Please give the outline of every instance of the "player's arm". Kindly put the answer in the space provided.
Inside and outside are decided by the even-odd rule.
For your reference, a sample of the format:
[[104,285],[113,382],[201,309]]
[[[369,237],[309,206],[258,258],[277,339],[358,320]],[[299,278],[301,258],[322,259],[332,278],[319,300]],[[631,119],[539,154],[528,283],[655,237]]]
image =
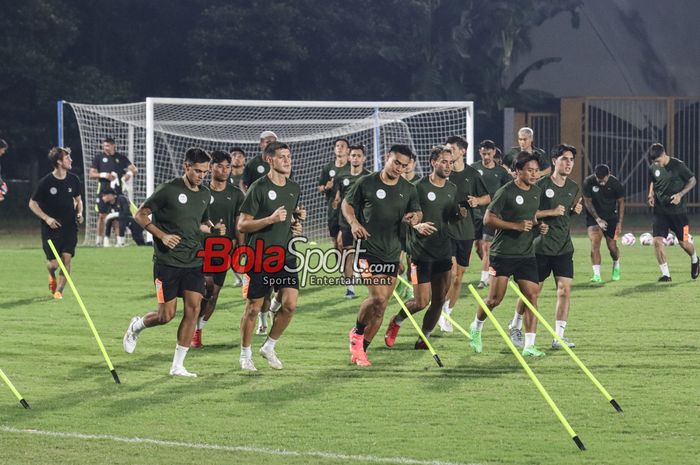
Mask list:
[[543,218],[561,216],[565,214],[566,210],[563,205],[559,205],[551,209],[542,210],[538,210],[535,215],[535,219],[539,220],[539,219]]
[[622,197],[617,199],[618,213],[618,223],[617,227],[618,233],[622,230],[622,225],[624,220],[625,212],[625,199],[626,198]]
[[696,181],[696,177],[692,176],[687,182],[683,189],[679,192],[671,196],[671,203],[675,205],[680,204],[682,197],[695,187],[697,183]]
[[341,203],[341,213],[343,214],[351,229],[351,232],[354,238],[359,239],[368,239],[370,236],[369,232],[368,232],[355,216],[355,211],[353,205],[349,203],[347,197]]
[[284,206],[280,206],[270,215],[264,218],[256,219],[251,214],[242,212],[239,217],[237,225],[237,229],[242,233],[253,233],[273,224],[286,221],[287,212]]
[[655,202],[654,195],[654,183],[650,181],[649,191],[647,199],[648,203],[649,206],[653,207]]
[[83,204],[81,195],[80,195],[73,197],[74,209],[76,213],[76,217],[79,224],[83,224]]
[[104,179],[111,181],[115,179],[115,177],[112,173],[108,172],[98,172],[97,168],[91,167],[89,173],[89,178],[93,178],[93,179],[97,178]]
[[151,209],[143,205],[138,210],[134,216],[134,220],[147,232],[151,234],[169,248],[172,249],[178,245],[181,239],[178,235],[168,234],[163,231],[151,221],[150,216],[152,213]]
[[29,207],[31,211],[51,228],[56,229],[62,225],[58,221],[47,214],[43,211],[37,202],[33,198],[29,202]]
[[500,218],[494,213],[489,209],[487,209],[484,218],[484,224],[488,226],[496,229],[520,231],[531,231],[534,222],[531,220],[525,220],[518,222],[514,222],[506,221]]

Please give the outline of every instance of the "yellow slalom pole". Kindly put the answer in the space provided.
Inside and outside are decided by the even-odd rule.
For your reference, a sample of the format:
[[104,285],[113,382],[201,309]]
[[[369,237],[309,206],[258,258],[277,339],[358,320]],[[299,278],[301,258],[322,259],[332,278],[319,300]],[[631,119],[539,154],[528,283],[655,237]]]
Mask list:
[[619,413],[623,411],[617,402],[608,392],[597,379],[588,369],[566,343],[556,334],[556,331],[552,328],[531,303],[522,293],[516,284],[511,281],[509,283],[510,287],[514,290],[522,301],[532,312],[558,342],[591,381],[599,390],[609,402]]
[[468,288],[480,306],[494,325],[497,330],[524,369],[548,404],[580,450],[586,450],[584,445],[554,402],[548,393],[529,366],[502,327],[495,318],[471,283]]
[[75,296],[93,334],[104,357],[112,375],[114,380],[118,384],[120,384],[120,380],[117,373],[112,364],[110,359],[88,312],[79,294],[54,245],[52,241],[49,238],[48,243],[69,285]]
[[10,380],[0,368],[0,377],[10,389],[17,398],[22,406],[26,409],[30,409],[31,407],[23,397],[18,391]]
[[[432,355],[439,367],[444,367],[444,366],[439,357],[427,338],[422,331],[420,327],[415,320],[396,291],[394,289],[393,294],[395,298],[414,327]],[[406,284],[408,283],[399,276],[397,277]]]

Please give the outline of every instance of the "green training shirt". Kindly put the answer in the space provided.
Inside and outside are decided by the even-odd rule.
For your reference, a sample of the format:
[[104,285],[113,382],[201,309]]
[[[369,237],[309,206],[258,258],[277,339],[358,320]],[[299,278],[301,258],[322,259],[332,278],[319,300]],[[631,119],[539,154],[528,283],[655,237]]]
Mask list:
[[[470,165],[478,171],[489,195],[493,196],[498,189],[509,182],[513,179],[506,169],[499,165],[494,163],[494,168],[488,168],[484,166],[482,161],[478,161]],[[473,210],[474,219],[483,219],[487,206],[485,205]]]
[[339,188],[337,178],[350,173],[350,164],[348,163],[341,167],[337,167],[335,164],[335,160],[334,160],[323,166],[319,179],[319,186],[327,184],[332,178],[334,181],[333,188],[324,192],[327,202],[327,216],[329,220],[337,219],[340,214],[340,207],[334,209],[332,205],[336,194]]
[[[605,220],[619,219],[618,205],[617,201],[625,196],[624,185],[615,177],[610,175],[605,185],[601,186],[598,182],[596,175],[591,175],[584,179],[582,190],[585,198],[591,199],[594,208],[599,217]],[[587,212],[591,217],[590,212]]]
[[448,245],[450,240],[449,233],[449,222],[457,219],[458,207],[456,197],[458,188],[448,180],[443,187],[434,186],[428,177],[424,177],[416,185],[418,197],[423,216],[422,222],[432,222],[438,231],[428,236],[421,235],[414,228],[409,228],[407,247],[412,259],[420,261],[428,261],[451,260],[451,249]]
[[[370,174],[371,172],[363,168],[361,172],[357,175],[352,175],[349,171],[346,173],[342,173],[336,180],[341,200],[344,199],[347,194],[359,179],[363,176]],[[342,213],[342,211],[339,216],[339,225],[344,228],[349,228],[349,224]],[[358,213],[356,210],[356,217]]]
[[270,168],[268,163],[264,161],[261,155],[256,155],[245,164],[244,170],[241,179],[248,188],[258,179],[265,176],[269,172]]
[[[512,180],[496,192],[493,199],[488,208],[494,214],[504,221],[515,222],[526,220],[534,220],[536,212],[539,208],[541,195],[541,189],[535,185],[530,186],[530,190],[522,190]],[[490,251],[491,255],[505,257],[520,258],[534,256],[534,241],[535,235],[540,233],[534,225],[532,230],[528,232],[523,232],[512,230],[505,230],[497,229]]]
[[[512,165],[515,160],[516,156],[522,151],[519,146],[511,148],[502,158],[502,165],[507,167],[513,171]],[[551,167],[551,163],[543,149],[535,147],[532,147],[534,155],[535,153],[539,161],[540,166],[540,170],[543,171]]]
[[475,236],[473,221],[473,216],[476,209],[472,209],[467,203],[467,196],[472,196],[479,197],[488,194],[487,189],[478,171],[469,165],[465,165],[465,169],[458,172],[453,171],[449,177],[449,181],[455,184],[457,188],[457,201],[461,203],[468,210],[469,214],[464,218],[450,224],[450,238],[457,240],[473,240]]
[[239,215],[241,206],[245,197],[243,193],[239,188],[227,183],[225,189],[221,191],[217,191],[210,189],[212,198],[209,207],[209,216],[212,223],[217,224],[222,218],[226,228],[226,236],[231,239],[235,239],[235,233],[236,229],[235,218]]
[[687,213],[687,196],[683,196],[679,205],[671,205],[671,197],[682,190],[687,183],[694,175],[686,165],[681,161],[675,158],[671,158],[665,167],[655,164],[649,165],[649,172],[653,183],[655,200],[654,213],[671,214],[682,214]]
[[566,213],[562,216],[552,216],[539,219],[550,226],[547,234],[538,234],[534,239],[535,253],[539,255],[555,256],[573,253],[574,249],[570,233],[570,221],[574,204],[579,194],[578,184],[566,177],[564,186],[560,187],[556,185],[550,176],[546,176],[538,181],[537,185],[542,191],[539,210],[546,210],[554,208],[560,205],[564,206]]

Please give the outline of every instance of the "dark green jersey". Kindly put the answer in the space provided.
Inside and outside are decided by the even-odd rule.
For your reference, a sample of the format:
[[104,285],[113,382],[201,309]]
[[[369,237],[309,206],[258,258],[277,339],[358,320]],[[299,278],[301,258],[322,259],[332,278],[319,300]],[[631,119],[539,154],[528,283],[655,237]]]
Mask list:
[[432,222],[437,230],[433,235],[423,236],[412,228],[409,229],[407,245],[411,258],[420,261],[428,261],[451,260],[451,249],[448,245],[450,241],[449,232],[449,222],[457,219],[458,207],[456,197],[458,188],[448,180],[444,187],[437,187],[431,183],[429,177],[424,177],[416,185],[420,206],[423,213],[422,222]]
[[154,251],[154,259],[155,263],[181,268],[188,268],[202,265],[202,258],[195,256],[200,249],[204,235],[200,229],[200,224],[209,220],[208,209],[212,197],[209,189],[201,185],[197,191],[189,189],[182,178],[177,178],[160,185],[152,195],[144,202],[143,206],[151,210],[153,223],[166,234],[173,234],[180,237],[180,243],[173,249],[168,248],[157,238],[153,237]]
[[[349,171],[340,175],[336,178],[336,182],[337,182],[341,200],[343,199],[359,179],[363,176],[370,174],[371,172],[363,168],[361,172],[357,175],[352,175]],[[342,213],[339,216],[339,223],[341,227],[345,228],[349,228],[347,221]],[[356,217],[358,214],[356,210]]]
[[340,207],[333,209],[333,200],[334,200],[339,187],[336,178],[349,173],[351,164],[347,163],[341,167],[337,167],[334,160],[325,165],[322,169],[319,179],[319,186],[327,184],[330,180],[334,179],[333,188],[324,192],[327,202],[327,214],[329,221],[338,221],[338,217],[340,216]]
[[416,188],[411,183],[400,177],[396,185],[387,185],[381,180],[380,173],[373,173],[360,178],[346,195],[345,200],[359,212],[358,220],[370,234],[369,239],[360,244],[368,253],[386,262],[399,262],[401,247],[399,238],[401,221],[406,213],[420,211]]
[[598,216],[605,220],[618,219],[618,199],[625,198],[625,192],[624,187],[618,179],[611,175],[604,186],[600,185],[595,175],[591,175],[584,179],[582,190],[585,198],[591,199],[594,208]]
[[546,235],[538,234],[535,238],[535,253],[540,255],[555,256],[572,253],[574,249],[570,234],[570,221],[573,207],[579,196],[579,189],[578,184],[566,177],[564,186],[560,187],[552,180],[551,176],[546,176],[538,181],[537,185],[542,191],[539,210],[547,210],[555,208],[560,205],[564,206],[565,212],[563,216],[551,216],[540,219],[550,227]]
[[222,219],[226,227],[226,236],[235,240],[235,233],[236,229],[235,218],[239,215],[241,206],[244,199],[244,194],[240,189],[228,183],[223,191],[218,191],[211,189],[211,195],[212,199],[209,208],[209,216],[212,222],[216,225]]
[[479,197],[488,194],[487,189],[478,171],[470,166],[466,165],[464,170],[457,172],[453,171],[449,176],[449,180],[457,186],[457,199],[469,212],[468,216],[456,222],[450,224],[450,238],[457,240],[474,240],[473,212],[475,210],[468,206],[467,201],[467,196],[472,196]]
[[416,185],[424,178],[422,177],[417,174],[415,174],[413,178],[409,180],[408,180],[411,184]]
[[264,176],[253,183],[248,190],[239,212],[251,215],[255,219],[261,219],[269,216],[277,209],[282,206],[287,210],[287,216],[284,222],[280,222],[269,225],[255,232],[247,234],[247,244],[255,249],[257,240],[262,240],[265,248],[273,246],[281,246],[286,250],[292,237],[291,224],[293,213],[297,206],[300,193],[300,186],[288,177],[284,186],[279,186],[273,183],[269,176]]
[[240,175],[236,175],[232,174],[230,178],[230,182],[233,186],[238,187],[240,187],[240,181],[242,178],[243,174],[241,173]]
[[270,170],[268,163],[264,161],[261,155],[256,155],[245,164],[244,170],[241,179],[248,188],[258,179],[265,176]]
[[[513,171],[512,165],[517,155],[522,151],[519,146],[511,148],[502,158],[502,165]],[[551,163],[543,149],[535,147],[533,147],[533,152],[537,155],[539,162],[540,166],[540,170],[545,170],[551,167]]]
[[[513,179],[506,169],[495,163],[493,168],[486,168],[481,160],[472,164],[471,166],[478,171],[487,190],[492,197],[498,189]],[[473,215],[475,219],[482,219],[485,213],[487,206],[485,205],[473,210]]]
[[687,196],[683,196],[679,205],[671,205],[671,197],[682,190],[688,182],[694,175],[686,165],[681,161],[675,158],[670,158],[668,164],[663,167],[657,164],[650,165],[649,170],[653,184],[654,194],[655,199],[654,212],[665,214],[680,214],[687,213]]
[[[504,221],[517,222],[534,219],[540,204],[541,192],[540,188],[535,185],[530,186],[529,190],[521,189],[512,181],[502,187],[495,193],[492,201],[487,209]],[[497,229],[491,248],[491,254],[495,256],[512,257],[525,257],[534,256],[534,237],[540,232],[534,226],[532,231],[525,232]]]

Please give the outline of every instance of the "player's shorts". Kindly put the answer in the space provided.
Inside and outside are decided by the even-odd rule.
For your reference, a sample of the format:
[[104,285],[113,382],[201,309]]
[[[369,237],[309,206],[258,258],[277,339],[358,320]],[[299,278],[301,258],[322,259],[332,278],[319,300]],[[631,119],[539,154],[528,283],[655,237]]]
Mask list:
[[689,224],[687,214],[666,214],[654,212],[653,217],[653,236],[666,238],[670,230],[674,233],[679,241],[687,241],[689,234]]
[[457,264],[462,267],[468,267],[471,255],[474,240],[461,240],[451,239],[451,252],[453,257],[455,257]]
[[496,277],[500,276],[513,277],[515,281],[526,280],[535,283],[539,283],[538,266],[537,260],[534,256],[528,257],[505,257],[490,255],[489,260],[489,274]]
[[208,273],[204,275],[207,277],[211,277],[214,284],[220,287],[223,287],[227,275],[228,269],[227,271],[216,273]]
[[574,275],[573,252],[556,256],[540,255],[536,255],[539,278],[539,282],[543,282],[552,274],[556,277],[569,278],[573,279]]
[[299,289],[298,271],[291,272],[287,270],[287,267],[292,268],[296,268],[296,263],[293,261],[285,263],[285,266],[279,271],[275,273],[270,273],[262,271],[258,272],[251,271],[245,274],[243,278],[243,297],[251,300],[263,298],[268,296],[272,290],[277,291],[283,288]]
[[[605,231],[603,231],[604,235],[611,239],[616,240],[618,239],[616,232],[618,222],[618,218],[614,218],[610,219],[603,218],[607,223],[608,225]],[[586,217],[586,223],[587,227],[599,227],[594,217],[587,212]]]
[[445,260],[435,261],[429,261],[411,260],[411,264],[410,279],[412,284],[421,284],[430,282],[432,277],[438,274],[449,272],[452,267],[452,262],[450,258]]
[[482,218],[474,218],[473,222],[475,231],[475,236],[476,240],[481,240],[489,242],[493,241],[495,234],[495,228],[485,225]]
[[392,276],[397,276],[399,269],[399,262],[387,262],[375,256],[366,253],[359,256],[357,260],[357,266],[360,272],[361,277],[366,278],[379,275]]
[[113,206],[108,204],[103,201],[101,196],[99,194],[96,199],[95,212],[98,213],[102,214],[106,214],[110,213],[112,207]]
[[154,268],[153,272],[157,299],[158,303],[162,304],[170,301],[178,297],[184,297],[184,292],[189,291],[205,295],[205,279],[200,266],[188,268],[180,268],[162,264],[154,263]]
[[354,242],[354,238],[352,234],[351,229],[350,227],[346,227],[342,226],[341,225],[340,230],[342,241],[342,246],[345,248],[350,248],[353,246]]
[[328,210],[328,219],[327,224],[329,233],[329,237],[335,239],[340,231],[339,216],[340,212],[340,208],[334,210],[329,207]]
[[78,233],[77,227],[73,226],[69,226],[52,229],[44,224],[41,230],[42,247],[47,260],[55,260],[55,257],[48,243],[48,239],[52,241],[56,249],[59,254],[69,254],[74,257],[77,243]]

